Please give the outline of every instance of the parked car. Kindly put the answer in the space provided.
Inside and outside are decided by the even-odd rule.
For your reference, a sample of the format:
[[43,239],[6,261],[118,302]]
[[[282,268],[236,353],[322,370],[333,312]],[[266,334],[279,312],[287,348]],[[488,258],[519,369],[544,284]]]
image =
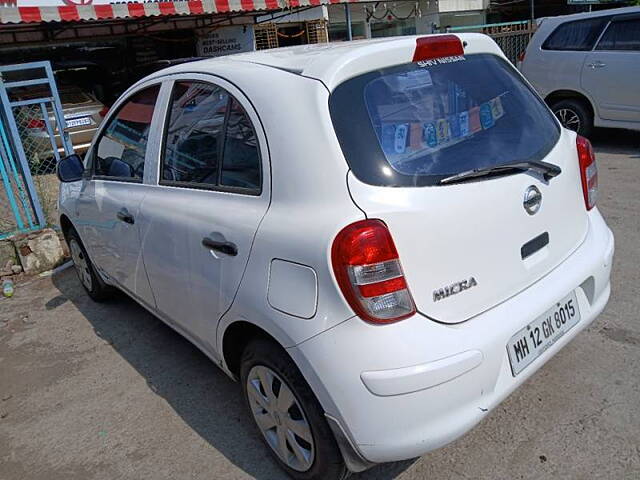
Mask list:
[[[59,94],[67,130],[75,152],[79,154],[84,154],[91,144],[91,140],[108,109],[91,94],[76,87],[68,87],[60,90]],[[43,147],[37,149],[38,158],[47,159],[53,157],[53,152],[47,126],[39,110],[33,113],[33,107],[23,107],[32,109],[32,115],[24,115],[26,122],[25,126],[28,133],[27,141],[36,141]],[[50,110],[48,114],[48,119],[54,135],[54,139],[59,153],[64,155],[64,149],[54,113]],[[34,98],[42,95],[32,90],[23,99]]]
[[590,134],[593,127],[608,127],[640,130],[640,97],[638,83],[640,76],[640,7],[628,7],[542,19],[536,32],[533,36],[522,61],[521,71],[546,101],[564,126],[586,136]]
[[597,169],[590,142],[563,127],[488,36],[475,34],[408,37],[251,52],[181,65],[154,73],[129,89],[110,111],[83,163],[75,155],[60,162],[60,221],[82,284],[92,299],[102,300],[119,288],[193,342],[242,387],[249,414],[279,464],[295,479],[334,479],[379,463],[416,457],[451,442],[473,427],[599,315],[609,298],[614,238],[596,207]]
[[[97,70],[95,66],[78,62],[57,62],[53,67],[63,115],[70,140],[75,152],[81,155],[86,152],[96,131],[108,109],[97,97],[98,93],[104,91],[100,83],[94,81]],[[20,130],[24,132],[23,143],[33,170],[39,173],[48,173],[55,171],[55,162],[49,160],[53,158],[54,154],[48,126],[43,117],[39,104],[20,107],[16,117]],[[17,100],[27,100],[52,96],[48,86],[40,87],[27,86],[16,89],[12,92]],[[65,155],[60,132],[57,127],[57,120],[52,109],[48,109],[47,116],[58,154]]]

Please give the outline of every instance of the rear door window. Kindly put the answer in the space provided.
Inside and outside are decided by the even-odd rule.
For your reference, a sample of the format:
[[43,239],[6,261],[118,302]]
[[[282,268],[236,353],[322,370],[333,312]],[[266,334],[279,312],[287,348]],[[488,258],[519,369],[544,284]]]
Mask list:
[[542,50],[579,51],[588,51],[592,50],[594,45],[608,21],[610,17],[599,17],[588,19],[575,21],[564,23],[557,27],[549,37],[545,41],[542,46]]
[[224,89],[213,84],[197,81],[180,81],[175,83],[166,127],[164,151],[161,166],[161,184],[196,188],[231,191],[250,194],[259,194],[261,187],[261,167],[259,150],[253,125],[246,112],[239,102]]
[[214,186],[218,184],[218,170],[222,149],[223,135],[229,97],[225,90],[217,86],[202,82],[175,82],[165,139],[165,146],[161,173],[162,183],[191,184],[205,186]]
[[596,50],[610,50],[633,51],[640,51],[640,18],[630,20],[616,21],[611,23],[603,35],[597,46]]
[[364,182],[377,185],[402,186],[437,185],[442,178],[473,169],[544,158],[559,138],[559,126],[546,106],[502,58],[488,54],[478,54],[455,58],[460,61],[412,63],[373,72],[351,79],[337,87],[330,97],[331,116],[337,136],[347,160],[355,175]]

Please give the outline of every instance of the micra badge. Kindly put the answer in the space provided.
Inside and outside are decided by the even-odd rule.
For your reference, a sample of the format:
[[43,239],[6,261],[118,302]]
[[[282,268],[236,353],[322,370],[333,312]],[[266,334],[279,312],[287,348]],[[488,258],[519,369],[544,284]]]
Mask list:
[[455,295],[475,286],[477,286],[477,282],[474,277],[471,277],[467,280],[463,280],[442,288],[433,291],[433,301],[436,302],[444,299],[450,296]]

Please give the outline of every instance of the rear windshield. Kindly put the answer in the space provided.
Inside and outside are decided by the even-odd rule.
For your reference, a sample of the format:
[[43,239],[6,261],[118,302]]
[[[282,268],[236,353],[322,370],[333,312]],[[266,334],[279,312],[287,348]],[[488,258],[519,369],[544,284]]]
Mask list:
[[355,175],[365,183],[388,186],[419,186],[436,185],[443,178],[472,169],[488,167],[522,161],[541,160],[559,139],[559,127],[549,110],[503,59],[489,54],[476,54],[467,56],[407,64],[368,73],[351,79],[338,86],[330,96],[330,111],[336,133],[346,158]]

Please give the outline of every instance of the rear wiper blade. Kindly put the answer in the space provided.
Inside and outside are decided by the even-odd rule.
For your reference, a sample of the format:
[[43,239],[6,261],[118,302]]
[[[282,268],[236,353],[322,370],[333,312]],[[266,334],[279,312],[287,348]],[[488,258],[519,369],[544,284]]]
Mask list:
[[499,174],[505,174],[517,172],[522,172],[532,170],[541,174],[546,181],[548,181],[561,173],[561,168],[556,165],[550,163],[539,161],[529,161],[525,162],[517,162],[489,167],[469,170],[441,179],[438,184],[451,184],[461,182],[470,179]]

